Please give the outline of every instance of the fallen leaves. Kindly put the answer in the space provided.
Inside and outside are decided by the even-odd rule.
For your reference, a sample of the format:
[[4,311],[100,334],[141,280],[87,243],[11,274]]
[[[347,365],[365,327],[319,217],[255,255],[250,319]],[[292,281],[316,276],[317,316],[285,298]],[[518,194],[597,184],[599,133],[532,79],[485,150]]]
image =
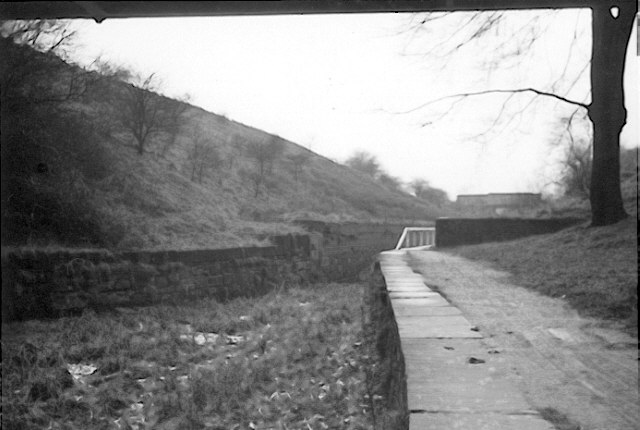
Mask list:
[[[362,290],[353,287],[350,298],[348,287],[340,286],[340,294],[316,290],[290,293],[266,303],[258,299],[246,300],[209,314],[221,314],[224,320],[206,319],[207,308],[194,308],[181,315],[173,308],[168,317],[158,310],[144,315],[131,312],[119,314],[125,323],[120,326],[103,314],[84,317],[91,333],[83,335],[91,344],[74,343],[74,355],[79,360],[65,365],[71,355],[64,355],[59,367],[69,380],[69,388],[52,383],[57,392],[42,382],[33,389],[29,416],[11,416],[12,423],[36,420],[52,424],[57,429],[62,422],[71,423],[70,428],[162,429],[173,430],[196,423],[204,428],[251,429],[295,429],[370,428],[367,406],[363,408],[365,379],[364,366],[375,367],[367,341],[363,342],[359,319],[349,320],[340,315],[347,312],[357,313]],[[29,387],[12,382],[8,387],[14,402],[20,398],[27,399]],[[39,365],[38,349],[34,348],[34,357],[13,361],[23,365]],[[59,411],[51,406],[58,400],[81,406]],[[100,347],[101,354],[83,355]]]

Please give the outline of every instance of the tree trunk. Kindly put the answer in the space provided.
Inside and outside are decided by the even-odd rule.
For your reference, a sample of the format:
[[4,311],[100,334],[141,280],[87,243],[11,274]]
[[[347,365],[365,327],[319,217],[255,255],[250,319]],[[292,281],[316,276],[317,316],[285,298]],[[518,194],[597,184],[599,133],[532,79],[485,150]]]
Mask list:
[[[592,27],[593,37],[591,71],[592,102],[589,108],[589,116],[593,124],[593,158],[590,196],[593,227],[613,224],[627,217],[623,204],[620,186],[620,133],[626,122],[627,113],[624,104],[623,77],[627,45],[629,40],[637,8],[636,2],[623,1],[618,2],[600,1],[592,3]],[[611,10],[616,5],[618,14],[615,19]]]

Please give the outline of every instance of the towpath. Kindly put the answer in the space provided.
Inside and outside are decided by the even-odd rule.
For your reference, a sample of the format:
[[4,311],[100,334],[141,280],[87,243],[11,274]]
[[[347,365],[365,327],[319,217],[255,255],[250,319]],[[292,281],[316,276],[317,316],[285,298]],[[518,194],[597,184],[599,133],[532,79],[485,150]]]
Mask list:
[[381,253],[381,263],[396,316],[406,363],[411,430],[427,429],[622,430],[640,429],[638,389],[638,340],[611,328],[604,329],[601,322],[580,317],[561,300],[547,297],[510,283],[508,274],[491,269],[485,265],[440,252],[428,250],[418,251],[407,250]]

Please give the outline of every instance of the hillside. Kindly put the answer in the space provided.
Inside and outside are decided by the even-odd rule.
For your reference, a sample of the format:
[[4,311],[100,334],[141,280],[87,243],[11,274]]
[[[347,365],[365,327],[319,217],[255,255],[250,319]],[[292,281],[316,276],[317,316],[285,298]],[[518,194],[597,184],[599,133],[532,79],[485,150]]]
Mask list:
[[[162,132],[152,136],[142,154],[133,146],[134,139],[117,119],[121,109],[113,100],[119,100],[131,87],[126,83],[81,70],[51,55],[46,55],[3,39],[3,82],[14,80],[11,90],[3,92],[3,191],[3,245],[108,247],[130,249],[224,247],[258,242],[270,234],[298,231],[289,221],[300,219],[336,221],[430,221],[447,212],[401,191],[387,188],[364,175],[281,138],[178,101],[149,93],[144,96],[164,101],[167,108],[181,112],[179,127],[171,137]],[[262,163],[253,153],[275,143],[278,148],[273,158]]]

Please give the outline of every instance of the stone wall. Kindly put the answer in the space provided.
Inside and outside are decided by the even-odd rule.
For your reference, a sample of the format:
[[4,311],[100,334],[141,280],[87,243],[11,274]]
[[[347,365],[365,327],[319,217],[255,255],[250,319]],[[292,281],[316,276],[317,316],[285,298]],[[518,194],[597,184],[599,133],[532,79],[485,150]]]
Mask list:
[[534,207],[540,205],[542,202],[541,194],[537,193],[488,193],[490,194],[457,195],[456,204],[460,206],[473,206],[508,207]]
[[404,355],[401,346],[401,341],[393,309],[384,277],[380,268],[380,263],[376,262],[370,277],[367,301],[371,314],[371,320],[374,327],[375,344],[378,357],[379,368],[375,371],[376,381],[379,385],[377,388],[382,396],[380,407],[376,419],[378,428],[393,430],[407,430],[409,426],[409,416],[406,372]]
[[478,243],[504,241],[532,235],[550,233],[563,229],[581,222],[581,219],[575,218],[533,219],[511,218],[443,218],[436,220],[436,247],[444,247]]
[[370,266],[377,252],[393,248],[402,232],[404,225],[381,224],[331,223],[300,221],[309,234],[272,237],[273,246],[251,247],[213,250],[112,252],[101,250],[48,252],[32,250],[15,250],[2,254],[2,312],[4,320],[57,316],[76,313],[85,308],[105,308],[191,300],[200,297],[214,297],[224,300],[237,296],[262,294],[285,283],[295,284],[319,281],[353,281],[361,271]]
[[310,238],[306,235],[275,236],[273,246],[209,250],[112,253],[104,250],[52,252],[25,250],[11,252],[2,256],[2,320],[23,319],[37,317],[52,317],[75,313],[89,307],[98,309],[122,306],[146,305],[161,302],[177,302],[206,297],[214,297],[224,300],[239,296],[259,295],[287,283],[306,283],[313,277],[312,263],[310,259]]
[[335,281],[347,281],[354,280],[362,270],[370,266],[375,255],[382,251],[394,249],[404,228],[409,225],[401,224],[373,223],[366,224],[356,223],[330,223],[315,221],[297,221],[296,223],[310,232],[311,240],[311,252],[314,260],[318,262],[317,269],[321,277]]

